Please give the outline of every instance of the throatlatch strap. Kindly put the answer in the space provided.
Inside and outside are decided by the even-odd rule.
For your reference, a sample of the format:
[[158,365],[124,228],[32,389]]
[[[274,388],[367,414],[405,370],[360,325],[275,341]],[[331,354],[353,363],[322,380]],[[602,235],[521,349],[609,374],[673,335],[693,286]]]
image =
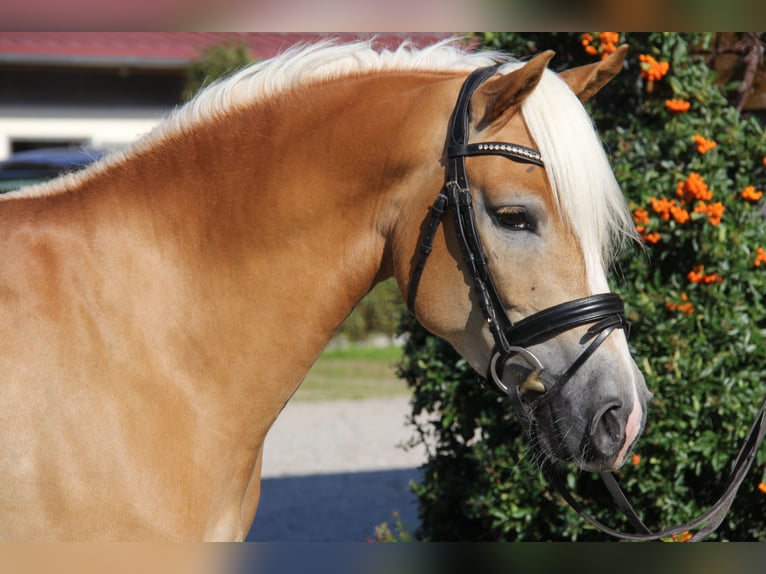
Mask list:
[[448,198],[443,188],[435,202],[430,208],[429,215],[420,245],[420,256],[411,277],[408,292],[407,305],[409,310],[414,314],[414,306],[418,288],[428,257],[432,251],[435,234],[437,229],[443,218],[448,206]]
[[[430,211],[428,220],[420,245],[420,256],[410,278],[407,304],[410,311],[414,314],[414,306],[420,281],[429,255],[432,249],[436,229],[443,219],[444,213],[450,203],[450,186],[456,184],[463,189],[467,189],[464,162],[462,157],[450,157],[448,154],[444,185]],[[448,148],[454,144],[466,144],[470,117],[468,111],[471,97],[476,88],[487,79],[496,73],[498,66],[491,66],[477,69],[468,76],[461,87],[455,107],[448,126]]]

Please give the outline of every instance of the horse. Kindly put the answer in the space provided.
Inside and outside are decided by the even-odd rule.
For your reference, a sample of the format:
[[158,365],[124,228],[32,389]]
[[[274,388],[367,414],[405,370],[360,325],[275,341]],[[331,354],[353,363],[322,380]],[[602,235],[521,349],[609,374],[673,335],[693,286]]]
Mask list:
[[[263,445],[270,427],[352,308],[379,282],[393,276],[422,326],[451,343],[480,374],[486,373],[519,405],[543,455],[593,470],[619,468],[643,430],[650,394],[627,346],[621,300],[609,291],[607,272],[612,255],[635,235],[631,216],[584,104],[623,67],[624,47],[605,60],[556,73],[548,69],[552,51],[521,62],[498,52],[469,52],[453,40],[418,49],[406,43],[394,50],[379,50],[370,42],[343,44],[328,41],[295,47],[211,85],[137,141],[78,172],[7,194],[0,201],[0,538],[12,540],[244,540],[259,502]],[[444,181],[447,166],[454,166],[463,181]],[[466,89],[466,78],[480,69],[483,76]],[[440,211],[456,211],[455,219],[441,218]]]

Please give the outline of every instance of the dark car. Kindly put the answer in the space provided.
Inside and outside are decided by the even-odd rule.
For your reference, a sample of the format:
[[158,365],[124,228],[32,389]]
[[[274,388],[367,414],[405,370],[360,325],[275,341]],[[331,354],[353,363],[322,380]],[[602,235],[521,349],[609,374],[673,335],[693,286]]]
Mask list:
[[12,155],[6,160],[0,163],[0,193],[18,189],[24,186],[38,183],[52,179],[64,173],[76,171],[103,157],[106,152],[88,148],[44,148],[18,152]]

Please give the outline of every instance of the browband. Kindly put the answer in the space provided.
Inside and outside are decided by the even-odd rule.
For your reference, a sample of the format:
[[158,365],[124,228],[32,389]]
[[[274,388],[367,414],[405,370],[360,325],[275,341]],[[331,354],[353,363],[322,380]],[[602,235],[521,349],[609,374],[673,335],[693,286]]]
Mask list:
[[448,158],[473,156],[496,155],[503,156],[514,161],[533,164],[541,167],[545,167],[540,153],[535,150],[520,145],[500,142],[482,142],[484,143],[464,144],[456,144],[450,145],[447,149],[447,154]]

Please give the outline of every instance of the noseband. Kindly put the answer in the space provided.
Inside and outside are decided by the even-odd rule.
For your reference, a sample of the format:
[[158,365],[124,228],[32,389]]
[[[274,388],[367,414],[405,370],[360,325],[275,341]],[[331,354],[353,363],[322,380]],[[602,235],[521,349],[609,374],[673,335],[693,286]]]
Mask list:
[[[627,329],[622,298],[613,293],[599,294],[570,301],[544,309],[514,324],[508,316],[492,277],[477,230],[465,167],[465,156],[498,155],[514,161],[545,167],[539,152],[516,144],[500,142],[467,143],[470,98],[477,87],[497,72],[498,66],[479,69],[469,75],[462,87],[449,124],[445,183],[430,211],[421,242],[419,258],[411,276],[407,304],[413,313],[419,283],[434,241],[436,231],[448,209],[452,209],[456,234],[465,265],[471,278],[479,306],[493,336],[495,344],[486,379],[495,383],[495,390],[510,398],[525,434],[531,435],[530,422],[524,412],[522,401],[530,392],[548,394],[555,390],[539,378],[545,367],[527,347],[542,343],[569,330],[591,324],[584,339],[593,341],[554,383],[557,388],[568,381],[616,328]],[[599,473],[613,499],[639,533],[635,534],[624,533],[606,526],[591,516],[572,495],[559,475],[544,468],[545,476],[570,505],[591,525],[612,536],[630,540],[656,540],[699,528],[692,541],[704,539],[721,524],[766,435],[766,397],[733,465],[729,479],[720,498],[708,511],[688,523],[653,532],[641,521],[611,472]],[[529,374],[510,385],[504,383],[502,373],[508,361],[518,356],[532,368]]]
[[[488,261],[477,231],[472,199],[465,167],[465,158],[469,156],[499,155],[514,161],[545,167],[538,151],[516,144],[501,142],[468,143],[469,107],[471,97],[477,87],[497,72],[498,66],[479,69],[469,75],[462,87],[448,127],[445,182],[431,209],[421,244],[420,256],[410,282],[407,305],[413,311],[419,283],[428,257],[431,251],[436,230],[448,209],[452,210],[456,235],[467,271],[472,280],[474,293],[495,342],[486,380],[494,382],[496,391],[510,398],[520,415],[522,396],[531,391],[546,393],[552,391],[551,384],[544,384],[539,376],[545,369],[541,362],[528,348],[546,341],[569,330],[590,324],[586,337],[594,340],[557,381],[556,386],[567,382],[605,340],[614,329],[626,327],[623,303],[619,295],[613,293],[599,294],[566,302],[540,311],[514,324],[509,318],[488,266]],[[533,370],[517,384],[505,385],[501,374],[507,362],[517,356],[522,358]]]

